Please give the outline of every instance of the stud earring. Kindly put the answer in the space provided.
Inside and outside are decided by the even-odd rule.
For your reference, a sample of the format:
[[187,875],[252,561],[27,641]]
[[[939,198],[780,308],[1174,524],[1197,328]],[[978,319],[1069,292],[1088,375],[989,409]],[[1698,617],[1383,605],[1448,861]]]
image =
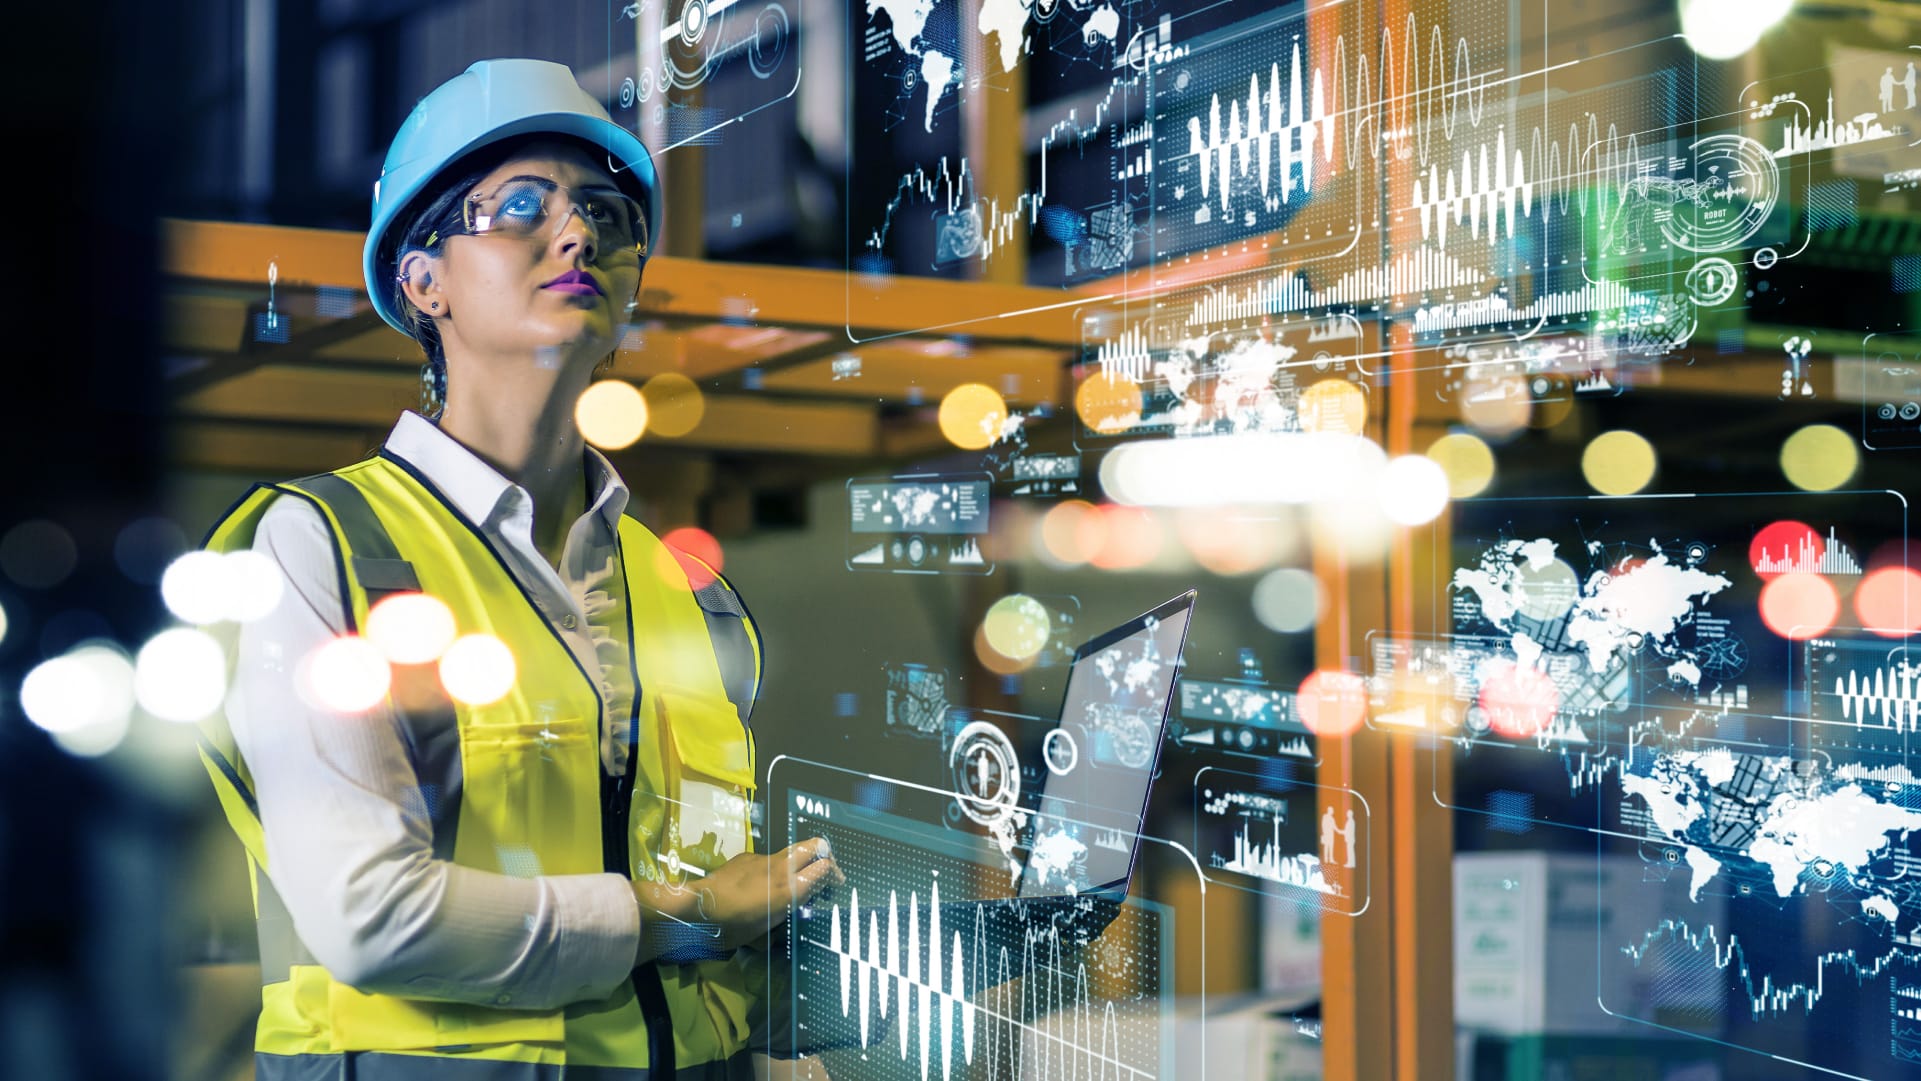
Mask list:
[[437,301],[430,304],[430,310],[436,312],[440,309],[440,303]]

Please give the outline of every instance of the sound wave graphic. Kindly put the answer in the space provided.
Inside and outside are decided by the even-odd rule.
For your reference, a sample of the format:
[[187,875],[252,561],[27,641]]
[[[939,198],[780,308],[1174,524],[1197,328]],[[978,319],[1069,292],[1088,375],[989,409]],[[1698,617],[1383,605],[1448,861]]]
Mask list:
[[[1081,963],[1070,976],[1063,965],[1060,938],[1050,929],[1028,928],[1018,966],[1008,947],[989,943],[984,910],[977,906],[970,950],[961,931],[943,931],[938,879],[931,884],[925,940],[922,935],[920,894],[910,893],[903,930],[897,891],[890,891],[885,914],[868,909],[864,928],[857,890],[850,892],[844,921],[840,905],[831,906],[828,948],[838,959],[841,1016],[846,1017],[858,1008],[861,1047],[869,1048],[875,1024],[893,1012],[900,1061],[911,1063],[917,1055],[922,1081],[931,1077],[937,1048],[942,1081],[952,1081],[955,1053],[970,1067],[979,1057],[988,1076],[1154,1078],[1154,1072],[1121,1060],[1120,1026],[1111,1001],[1096,1008],[1089,996],[1087,967]],[[985,975],[994,987],[978,1005],[965,995]],[[1059,1032],[1021,1020],[1065,1015],[1068,1021]],[[1026,972],[1018,991],[1008,991],[1007,981]],[[1037,966],[1037,947],[1051,946],[1051,953]],[[1022,1061],[1037,1054],[1039,1062]]]
[[1152,362],[1148,333],[1142,326],[1128,327],[1120,334],[1097,348],[1095,358],[1102,372],[1111,377],[1137,384],[1145,380],[1151,372]]
[[1432,239],[1445,246],[1449,219],[1458,227],[1465,212],[1471,236],[1478,238],[1485,234],[1490,240],[1496,236],[1497,217],[1504,219],[1506,236],[1514,237],[1515,201],[1520,200],[1522,218],[1532,215],[1534,187],[1528,180],[1522,153],[1516,149],[1510,174],[1504,128],[1497,132],[1493,166],[1490,172],[1488,146],[1481,145],[1478,171],[1471,153],[1463,150],[1458,178],[1455,168],[1447,169],[1444,185],[1438,165],[1431,165],[1424,182],[1417,178],[1414,187],[1414,204],[1420,212],[1423,240]]
[[1898,732],[1921,731],[1921,665],[1903,661],[1896,661],[1885,667],[1876,669],[1870,677],[1858,678],[1858,673],[1852,670],[1834,680],[1832,694],[1840,700],[1843,720],[1852,720],[1858,729],[1867,725],[1869,716],[1878,717],[1875,727],[1887,728]]
[[1684,946],[1698,954],[1708,955],[1717,970],[1733,970],[1741,981],[1754,1019],[1758,1020],[1771,1012],[1781,1012],[1798,1003],[1810,1011],[1826,992],[1826,973],[1831,966],[1852,975],[1859,985],[1876,978],[1896,962],[1914,959],[1897,947],[1865,964],[1860,961],[1852,949],[1829,951],[1816,958],[1816,977],[1813,985],[1798,983],[1776,986],[1771,976],[1762,976],[1757,987],[1737,935],[1729,935],[1725,946],[1721,945],[1719,933],[1711,924],[1694,933],[1683,920],[1665,919],[1646,934],[1639,945],[1622,946],[1622,951],[1638,965],[1651,949],[1664,945]]
[[[1307,112],[1302,112],[1301,47],[1298,42],[1293,46],[1286,102],[1282,101],[1280,63],[1271,64],[1266,97],[1261,94],[1258,74],[1250,74],[1244,113],[1240,101],[1230,102],[1227,130],[1222,131],[1222,104],[1219,94],[1212,95],[1205,135],[1200,116],[1188,118],[1189,154],[1214,161],[1199,170],[1203,203],[1216,189],[1223,214],[1230,210],[1231,179],[1237,171],[1243,178],[1253,169],[1258,172],[1261,198],[1272,209],[1289,202],[1296,169],[1303,194],[1311,194],[1314,174],[1313,155],[1317,132],[1321,132],[1325,158],[1331,157],[1333,120],[1325,111],[1321,72],[1316,68]],[[1270,195],[1271,186],[1278,187],[1278,195]],[[1278,179],[1272,164],[1278,162]]]

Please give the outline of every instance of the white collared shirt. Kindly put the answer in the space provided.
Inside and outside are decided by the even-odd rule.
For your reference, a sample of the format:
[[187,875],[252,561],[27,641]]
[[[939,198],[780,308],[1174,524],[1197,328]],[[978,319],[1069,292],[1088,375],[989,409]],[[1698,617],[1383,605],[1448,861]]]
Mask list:
[[[517,877],[465,867],[433,857],[431,826],[419,812],[421,796],[398,717],[386,702],[363,714],[344,715],[307,702],[293,684],[299,660],[347,629],[336,575],[332,533],[316,509],[300,498],[279,498],[264,513],[252,547],[280,565],[288,585],[275,612],[243,627],[227,716],[237,745],[252,773],[263,827],[269,874],[303,944],[337,977],[364,990],[533,1009],[603,997],[628,977],[639,941],[640,913],[628,879],[613,873]],[[397,421],[384,446],[432,482],[501,554],[511,573],[588,672],[597,673],[606,719],[624,725],[633,704],[621,588],[605,588],[618,566],[617,529],[629,492],[604,456],[586,449],[588,510],[569,527],[557,570],[534,547],[532,497],[422,415],[407,410]],[[603,755],[624,754],[625,740],[602,738]]]

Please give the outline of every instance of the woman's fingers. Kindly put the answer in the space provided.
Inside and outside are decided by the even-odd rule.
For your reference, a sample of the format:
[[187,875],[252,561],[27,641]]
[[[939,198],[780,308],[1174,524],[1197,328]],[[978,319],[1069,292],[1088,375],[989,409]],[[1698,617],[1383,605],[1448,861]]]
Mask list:
[[806,862],[832,857],[831,846],[825,837],[815,837],[789,846],[785,851],[787,859],[797,862]]
[[812,896],[830,881],[844,882],[844,877],[839,870],[836,862],[830,858],[822,858],[808,865],[796,875],[797,893],[802,900]]

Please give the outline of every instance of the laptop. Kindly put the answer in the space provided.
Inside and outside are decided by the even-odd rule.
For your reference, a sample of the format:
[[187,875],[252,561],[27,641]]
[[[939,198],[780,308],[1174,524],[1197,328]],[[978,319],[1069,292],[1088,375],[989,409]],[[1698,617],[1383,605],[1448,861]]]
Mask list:
[[1167,726],[1196,591],[1191,589],[1078,647],[1074,656],[1063,695],[1059,726],[1048,734],[1042,748],[1039,814],[1032,817],[1022,846],[1028,853],[1017,895],[1022,898],[1091,897],[1120,901],[1127,894]]

